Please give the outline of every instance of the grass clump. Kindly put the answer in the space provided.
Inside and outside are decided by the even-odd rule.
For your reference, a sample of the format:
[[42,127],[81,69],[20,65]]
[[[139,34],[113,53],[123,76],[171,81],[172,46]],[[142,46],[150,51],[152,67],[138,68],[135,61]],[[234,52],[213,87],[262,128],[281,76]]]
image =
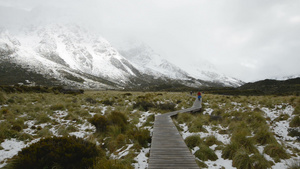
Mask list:
[[34,143],[29,147],[22,149],[14,159],[11,164],[11,168],[18,169],[26,169],[55,168],[67,168],[65,169],[72,168],[76,169],[87,168],[92,167],[95,161],[97,156],[99,156],[100,152],[96,147],[96,145],[86,141],[80,138],[72,137],[55,137],[43,139],[36,143]]
[[300,138],[300,131],[299,133],[298,129],[293,128],[289,128],[288,131],[288,136],[295,137],[297,137],[298,141]]
[[288,168],[286,169],[299,169],[300,167],[300,161],[299,160],[297,161],[292,161],[289,165],[288,163]]
[[99,132],[105,132],[107,131],[108,121],[106,117],[105,116],[96,114],[93,118],[89,119],[89,122],[95,126],[96,127],[96,131]]
[[300,116],[298,115],[299,116],[295,116],[291,121],[289,124],[290,127],[299,127],[300,125]]
[[0,91],[0,104],[4,104],[6,101],[6,97],[5,93],[4,93]]
[[192,115],[189,113],[179,113],[177,116],[177,121],[181,124],[186,123],[190,123],[192,121],[193,115]]
[[252,169],[254,168],[252,164],[251,158],[248,155],[248,153],[242,149],[239,151],[238,151],[232,160],[233,160],[232,163],[233,167],[236,167],[238,169]]
[[215,144],[218,145],[224,144],[222,142],[218,141],[216,137],[213,135],[211,135],[205,138],[205,143],[207,146],[211,146]]
[[203,144],[199,146],[200,149],[196,151],[194,155],[199,159],[203,161],[211,160],[212,161],[216,161],[218,158],[214,151],[207,146]]
[[275,160],[275,162],[279,162],[281,158],[282,159],[287,159],[291,156],[284,150],[283,146],[277,143],[278,144],[270,144],[265,147],[263,152],[267,154]]
[[137,103],[133,104],[133,109],[139,109],[141,111],[147,111],[151,108],[155,107],[155,105],[153,103],[145,101],[138,101]]
[[193,135],[186,137],[186,139],[184,140],[187,146],[191,149],[199,145],[201,145],[199,144],[203,142],[202,141],[199,135]]
[[63,104],[55,104],[51,106],[50,109],[51,110],[55,111],[60,110],[64,110],[65,108]]
[[253,138],[254,138],[255,142],[261,145],[264,145],[273,143],[277,143],[277,142],[272,132],[270,132],[268,128],[260,128],[255,134]]
[[239,146],[236,142],[231,142],[231,143],[225,146],[222,151],[222,155],[221,157],[225,159],[230,159],[231,161],[240,147]]

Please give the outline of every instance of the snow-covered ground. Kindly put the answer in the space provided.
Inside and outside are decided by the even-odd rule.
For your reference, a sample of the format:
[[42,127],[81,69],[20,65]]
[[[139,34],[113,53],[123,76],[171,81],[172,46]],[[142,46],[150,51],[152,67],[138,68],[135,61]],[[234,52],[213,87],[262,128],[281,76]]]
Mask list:
[[[258,107],[265,113],[265,118],[270,118],[272,121],[278,117],[283,114],[287,114],[290,119],[271,123],[269,121],[268,124],[270,124],[270,129],[275,135],[275,137],[279,143],[283,144],[291,149],[286,149],[287,153],[293,154],[291,148],[300,150],[300,143],[296,141],[296,137],[288,136],[289,123],[294,116],[293,114],[294,108],[290,105],[283,103],[282,104],[276,105],[272,108],[263,107],[259,105]],[[184,140],[187,136],[195,135],[199,135],[201,139],[211,136],[215,136],[216,139],[226,145],[230,143],[230,134],[219,134],[219,130],[214,130],[211,128],[218,128],[221,130],[227,130],[227,128],[224,128],[220,125],[215,126],[209,125],[202,125],[208,132],[189,132],[188,124],[184,123],[179,125],[183,130],[181,134]],[[217,161],[204,161],[208,168],[218,169],[224,167],[227,169],[236,168],[232,166],[232,160],[225,159],[221,158],[222,152],[221,150],[215,150],[216,145],[210,146],[210,148],[213,149],[218,157]],[[300,156],[297,155],[285,160],[281,159],[282,161],[276,162],[268,155],[263,153],[264,147],[266,146],[257,146],[257,148],[261,154],[263,154],[267,160],[274,162],[273,169],[281,169],[286,168],[295,161],[299,163],[300,159]],[[232,102],[233,107],[232,110],[227,110],[227,112],[234,111],[238,111],[245,112],[245,107],[243,107],[241,103]],[[203,113],[204,114],[211,115],[215,109],[209,107],[209,102],[203,103],[207,107]],[[193,154],[200,148],[198,146],[191,150]],[[249,103],[248,108],[253,111],[255,107]],[[224,107],[226,104],[219,104],[218,107]]]
[[[58,131],[61,126],[67,127],[69,126],[73,126],[78,130],[75,132],[70,132],[69,135],[74,135],[74,136],[86,139],[87,138],[96,131],[96,128],[90,123],[86,119],[79,117],[79,121],[80,120],[84,121],[80,124],[76,123],[76,121],[69,120],[65,120],[65,118],[68,114],[68,110],[58,110],[53,112],[53,115],[49,116],[51,120],[57,123],[54,125],[50,123],[46,123],[38,124],[41,128],[52,126],[49,130],[53,136],[61,136]],[[7,163],[7,160],[18,154],[22,149],[40,140],[40,138],[35,139],[29,142],[21,141],[13,138],[11,139],[6,139],[1,143],[0,156],[0,168],[4,167]],[[140,152],[136,152],[136,163],[132,164],[136,169],[143,169],[147,168],[148,164],[147,162],[148,158],[145,154],[149,153],[150,148],[142,148]],[[132,150],[133,144],[129,144],[121,148],[114,153],[110,154],[112,159],[119,159],[127,155]],[[33,136],[37,136],[37,129],[33,128],[36,124],[36,120],[29,120],[25,122],[28,127],[22,131]],[[149,116],[153,114],[149,112],[141,112],[141,116],[137,125],[138,128],[142,128],[142,126],[146,121]],[[108,106],[101,105],[101,106],[96,107],[101,109],[101,114],[104,115],[107,109],[115,109],[112,107],[108,108]],[[151,130],[151,127],[145,125],[144,129]],[[88,112],[92,117],[96,114],[92,112]],[[81,106],[85,108],[89,106],[83,105]],[[0,108],[6,106],[8,105],[2,105]],[[26,113],[21,116],[26,116]],[[96,108],[91,106],[90,108]],[[137,110],[133,110],[134,113]],[[0,123],[4,121],[3,119]]]

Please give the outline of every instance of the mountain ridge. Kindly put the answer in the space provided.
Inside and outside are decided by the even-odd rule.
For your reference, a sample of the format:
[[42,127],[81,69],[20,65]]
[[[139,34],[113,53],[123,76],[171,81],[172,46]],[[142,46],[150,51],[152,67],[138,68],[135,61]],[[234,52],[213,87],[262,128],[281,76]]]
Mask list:
[[[237,81],[224,79],[207,81],[193,77],[188,73],[170,62],[162,58],[149,47],[139,48],[133,48],[119,51],[115,48],[105,39],[97,35],[92,34],[78,25],[69,25],[52,24],[45,26],[24,28],[18,33],[12,34],[8,31],[0,31],[0,62],[11,63],[24,71],[34,72],[41,75],[47,79],[55,79],[55,84],[60,82],[63,85],[72,86],[82,88],[115,89],[128,88],[149,88],[149,86],[168,86],[167,83],[177,86],[198,87],[203,86],[232,86],[237,87],[244,83]],[[5,74],[3,71],[1,76],[5,78]]]

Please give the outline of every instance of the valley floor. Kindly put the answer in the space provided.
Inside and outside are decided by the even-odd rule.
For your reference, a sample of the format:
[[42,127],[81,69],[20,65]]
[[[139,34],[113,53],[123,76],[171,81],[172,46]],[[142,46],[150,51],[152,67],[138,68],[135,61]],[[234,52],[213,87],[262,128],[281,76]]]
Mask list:
[[[0,92],[0,168],[10,163],[13,156],[17,155],[19,151],[44,137],[73,135],[94,143],[106,152],[106,160],[112,160],[126,168],[147,168],[148,164],[149,151],[151,143],[147,136],[151,134],[155,115],[172,111],[191,107],[194,100],[185,93],[179,93],[156,92],[157,93],[103,91],[95,92],[90,91],[83,94],[75,95],[28,93],[9,94]],[[299,165],[300,150],[299,133],[300,122],[298,121],[300,112],[300,96],[227,96],[204,94],[203,99],[203,111],[195,114],[180,114],[174,120],[187,144],[191,149],[200,167],[215,168],[239,168],[240,161],[236,161],[238,157],[253,166],[257,165],[258,160],[265,163],[266,168],[287,168],[293,165]],[[109,126],[106,133],[99,132],[91,122],[94,117],[101,116],[109,119],[113,112],[120,112],[125,115],[127,122],[122,131],[118,126]],[[139,139],[131,135],[137,131],[144,139]],[[229,146],[240,147],[227,152]],[[275,156],[280,152],[286,156]],[[239,145],[246,141],[248,145]],[[242,155],[241,150],[247,153]],[[205,153],[199,150],[207,150]]]

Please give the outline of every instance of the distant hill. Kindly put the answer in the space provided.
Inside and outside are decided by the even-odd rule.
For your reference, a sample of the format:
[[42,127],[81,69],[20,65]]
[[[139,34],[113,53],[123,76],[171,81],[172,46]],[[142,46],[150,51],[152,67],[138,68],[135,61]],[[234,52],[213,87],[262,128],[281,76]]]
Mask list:
[[230,95],[299,95],[300,93],[300,77],[286,80],[274,80],[268,79],[250,83],[247,83],[237,88],[230,87],[214,88],[203,88],[202,90],[206,92],[207,93],[215,94]]
[[281,95],[294,94],[299,95],[300,93],[300,79],[299,77],[297,78],[285,80],[274,80],[268,79],[255,82],[251,83],[247,83],[243,85],[238,88],[240,90],[254,90],[262,92],[264,94],[277,94]]

